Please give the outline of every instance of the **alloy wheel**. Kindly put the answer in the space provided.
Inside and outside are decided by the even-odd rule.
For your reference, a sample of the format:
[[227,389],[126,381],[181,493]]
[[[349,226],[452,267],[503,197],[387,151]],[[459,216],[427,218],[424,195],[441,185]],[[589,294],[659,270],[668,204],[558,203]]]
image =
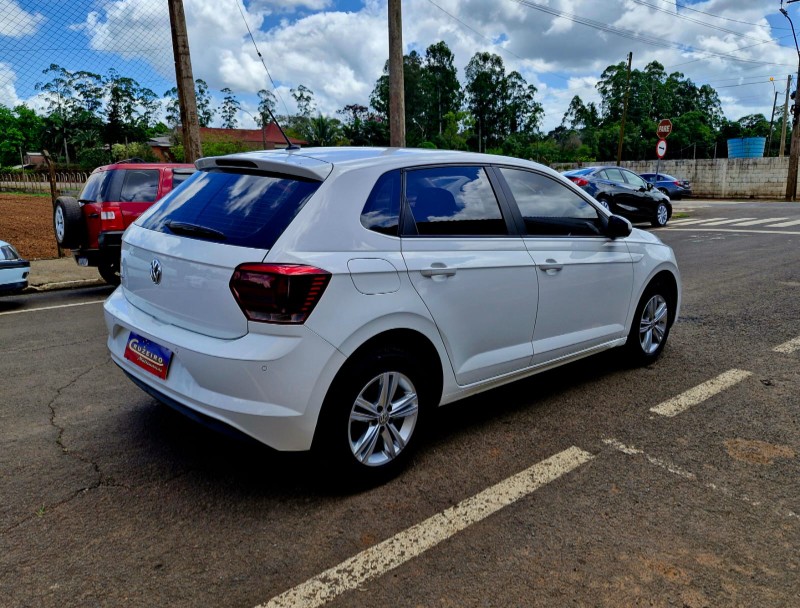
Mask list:
[[351,452],[359,462],[367,466],[376,467],[384,465],[394,460],[407,445],[414,431],[419,412],[419,399],[414,385],[406,375],[395,371],[386,371],[370,380],[358,395],[350,411],[348,427],[348,436]]
[[654,353],[658,350],[666,335],[668,318],[668,308],[667,303],[663,296],[656,294],[647,302],[643,309],[640,321],[639,340],[642,349],[645,354],[649,355]]

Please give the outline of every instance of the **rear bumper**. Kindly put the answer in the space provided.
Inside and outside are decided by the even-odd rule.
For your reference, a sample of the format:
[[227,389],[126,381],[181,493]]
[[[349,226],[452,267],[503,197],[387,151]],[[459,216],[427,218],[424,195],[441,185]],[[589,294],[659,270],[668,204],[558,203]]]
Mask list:
[[95,267],[100,265],[100,263],[106,260],[118,263],[121,255],[121,243],[123,232],[121,231],[99,233],[98,238],[98,249],[86,248],[81,248],[72,252],[74,258],[78,265]]
[[15,260],[13,261],[7,261],[0,263],[0,293],[14,293],[25,289],[28,285],[28,278],[30,270],[30,264],[25,260]]
[[[277,450],[308,450],[311,446],[321,405],[329,386],[345,358],[338,350],[304,326],[276,329],[277,336],[251,332],[237,339],[217,339],[163,323],[130,305],[120,287],[104,304],[105,318],[109,333],[108,345],[113,361],[140,386],[157,399],[185,413],[186,409],[240,431]],[[173,354],[167,377],[163,380],[126,360],[124,355],[131,330],[170,350]]]

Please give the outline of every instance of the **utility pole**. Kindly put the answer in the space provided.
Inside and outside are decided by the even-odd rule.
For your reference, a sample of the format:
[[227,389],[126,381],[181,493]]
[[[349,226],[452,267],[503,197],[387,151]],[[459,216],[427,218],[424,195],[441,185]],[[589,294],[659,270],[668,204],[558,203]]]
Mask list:
[[623,113],[621,122],[617,156],[617,166],[621,165],[621,158],[622,154],[624,133],[629,97],[632,60],[632,52],[629,52],[628,58],[627,73],[626,88],[624,102]]
[[[772,112],[770,122],[770,126],[768,138],[767,140],[766,155],[768,158],[771,154],[771,143],[773,131],[773,126],[778,94],[776,90],[774,90],[774,98]],[[770,77],[770,81],[773,85],[773,89],[775,89],[774,84],[774,78]]]
[[389,112],[390,134],[390,147],[404,147],[406,143],[404,88],[404,76],[402,32],[401,0],[388,0],[389,53]]
[[788,105],[790,90],[792,83],[792,75],[790,74],[787,79],[787,83],[785,97],[785,101],[783,111],[783,116],[781,138],[779,150],[779,156],[783,157],[785,153],[785,145],[788,116]]
[[182,134],[182,140],[184,148],[185,162],[193,163],[202,156],[202,149],[200,140],[199,125],[188,38],[186,27],[183,0],[168,0],[177,86]]
[[[785,198],[786,202],[796,200],[798,169],[798,161],[800,158],[800,119],[800,100],[795,101],[793,113],[793,126],[791,140],[790,155]],[[798,58],[798,84],[800,84],[800,46],[798,46],[797,38],[793,23],[786,10],[782,6],[779,11],[789,20],[793,34]],[[798,0],[787,0],[787,4],[797,1]]]

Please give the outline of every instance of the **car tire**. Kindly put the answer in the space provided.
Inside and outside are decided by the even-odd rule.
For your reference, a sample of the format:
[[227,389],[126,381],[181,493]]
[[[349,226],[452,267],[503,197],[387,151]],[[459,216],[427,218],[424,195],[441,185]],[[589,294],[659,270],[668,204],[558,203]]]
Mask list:
[[413,356],[400,348],[382,347],[367,351],[345,365],[336,377],[324,401],[317,427],[313,449],[326,479],[344,483],[349,486],[369,486],[384,482],[399,473],[407,464],[418,442],[421,428],[420,422],[424,417],[432,395],[423,369]]
[[56,199],[53,214],[53,223],[56,241],[59,246],[63,248],[72,249],[79,247],[82,243],[84,231],[83,217],[81,207],[77,200],[73,197],[69,197],[63,196]]
[[663,282],[657,281],[649,285],[645,290],[637,306],[625,346],[630,364],[641,366],[652,363],[661,355],[667,341],[674,316],[674,298]]
[[668,196],[669,198],[670,194],[669,191],[665,188],[658,188],[659,192],[660,192],[666,196]]
[[659,202],[656,208],[655,214],[651,222],[652,226],[657,227],[663,227],[667,225],[670,216],[669,209],[664,202]]
[[98,264],[98,270],[102,278],[110,285],[117,286],[120,284],[121,280],[119,272],[119,263],[106,260],[101,260]]
[[598,202],[606,209],[610,211],[611,209],[610,203],[607,198],[603,197],[598,199]]

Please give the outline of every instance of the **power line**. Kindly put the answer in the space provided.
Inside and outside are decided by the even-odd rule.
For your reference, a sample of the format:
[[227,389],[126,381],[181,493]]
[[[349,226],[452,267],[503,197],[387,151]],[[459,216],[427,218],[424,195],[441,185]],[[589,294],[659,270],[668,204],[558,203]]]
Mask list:
[[[685,4],[680,4],[675,1],[674,5],[678,8],[716,18],[718,19],[741,24],[764,28],[769,28],[773,30],[789,30],[789,28],[758,24],[726,17],[725,17],[693,8]],[[672,5],[673,3],[671,0],[660,0]]]
[[[658,37],[644,35],[589,19],[555,9],[548,6],[536,4],[531,0],[509,0],[523,6],[558,17],[595,29],[654,46],[675,49],[685,52],[692,52],[730,60],[758,65],[765,65],[793,67],[789,64],[781,64],[742,58],[731,55],[696,49],[690,46],[674,42]],[[757,44],[764,44],[763,41]]]
[[656,11],[664,13],[679,19],[700,25],[705,27],[737,36],[761,42],[769,42],[774,40],[765,40],[747,35],[740,32],[712,24],[700,19],[687,16],[674,11],[659,7],[643,0],[631,0],[637,4],[651,8]]

